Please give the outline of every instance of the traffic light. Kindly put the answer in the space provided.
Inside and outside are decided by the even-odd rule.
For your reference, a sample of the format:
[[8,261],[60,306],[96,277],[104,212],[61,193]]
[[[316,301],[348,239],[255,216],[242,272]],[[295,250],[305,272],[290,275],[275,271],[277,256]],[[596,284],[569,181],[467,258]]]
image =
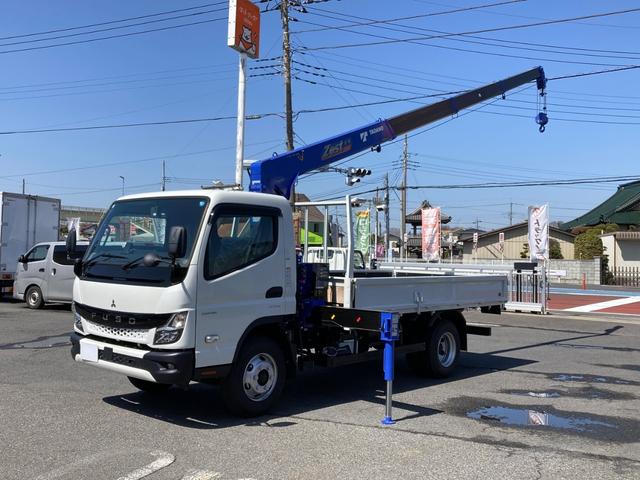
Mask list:
[[363,168],[354,168],[352,167],[348,169],[346,179],[345,177],[345,182],[347,186],[351,186],[360,181],[362,177],[372,174],[371,170]]

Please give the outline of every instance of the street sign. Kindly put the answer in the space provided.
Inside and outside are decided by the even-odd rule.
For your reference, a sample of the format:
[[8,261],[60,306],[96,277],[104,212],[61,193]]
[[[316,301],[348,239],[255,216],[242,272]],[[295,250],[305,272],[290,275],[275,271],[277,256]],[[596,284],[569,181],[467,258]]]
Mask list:
[[260,12],[259,7],[249,0],[230,0],[229,5],[228,36],[227,45],[232,48],[242,53],[244,53],[250,58],[255,59],[259,57]]

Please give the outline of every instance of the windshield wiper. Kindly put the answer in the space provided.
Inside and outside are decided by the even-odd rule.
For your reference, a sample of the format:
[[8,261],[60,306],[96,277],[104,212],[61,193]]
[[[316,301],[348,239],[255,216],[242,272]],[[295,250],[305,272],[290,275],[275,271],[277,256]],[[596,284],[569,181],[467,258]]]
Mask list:
[[132,269],[140,265],[141,263],[148,267],[155,266],[160,262],[172,264],[173,266],[173,262],[170,262],[171,259],[168,257],[161,257],[153,253],[148,253],[143,256],[135,259],[121,266],[122,270],[127,270]]
[[98,259],[103,258],[119,258],[123,259],[127,258],[126,256],[118,255],[110,253],[100,253],[92,258],[84,264],[85,268],[89,267],[93,265],[97,262]]

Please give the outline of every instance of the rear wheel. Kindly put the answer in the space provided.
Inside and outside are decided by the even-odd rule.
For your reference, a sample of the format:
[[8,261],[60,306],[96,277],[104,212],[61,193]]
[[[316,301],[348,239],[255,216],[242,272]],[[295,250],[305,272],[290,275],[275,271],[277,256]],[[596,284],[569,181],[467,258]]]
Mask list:
[[39,309],[43,307],[44,303],[41,290],[38,286],[32,286],[28,288],[25,294],[25,300],[29,308],[34,309]]
[[453,323],[448,320],[444,320],[437,323],[431,330],[426,341],[426,351],[408,354],[407,359],[409,367],[417,373],[424,375],[442,378],[449,376],[455,368],[459,357],[460,347],[460,343],[459,332]]
[[132,377],[127,377],[131,384],[140,390],[144,392],[154,394],[158,394],[166,392],[171,386],[170,384],[165,384],[157,383]]
[[276,403],[282,392],[285,380],[285,360],[281,349],[276,342],[269,338],[263,337],[256,337],[247,340],[222,387],[224,403],[229,410],[237,415],[249,417],[264,414]]

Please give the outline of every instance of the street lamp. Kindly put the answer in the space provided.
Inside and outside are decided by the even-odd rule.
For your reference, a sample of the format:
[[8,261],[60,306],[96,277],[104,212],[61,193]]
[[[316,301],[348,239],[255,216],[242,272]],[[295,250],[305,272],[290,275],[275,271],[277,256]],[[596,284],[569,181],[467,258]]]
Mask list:
[[125,194],[125,177],[120,175],[119,178],[121,178],[122,182],[122,196],[126,195]]

